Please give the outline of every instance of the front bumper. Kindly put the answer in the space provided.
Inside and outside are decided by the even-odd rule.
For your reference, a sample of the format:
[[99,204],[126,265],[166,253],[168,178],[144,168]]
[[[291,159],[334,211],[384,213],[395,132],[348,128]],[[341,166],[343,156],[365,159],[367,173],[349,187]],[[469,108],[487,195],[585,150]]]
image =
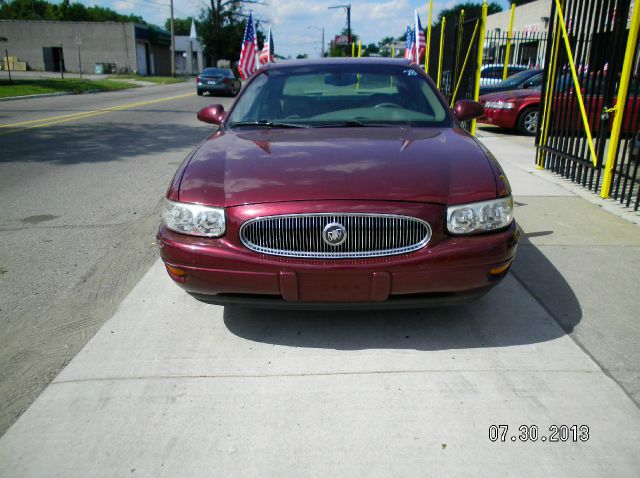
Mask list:
[[[161,226],[157,238],[162,258],[175,282],[198,299],[212,303],[267,307],[287,306],[343,308],[364,307],[414,307],[428,305],[449,305],[476,298],[498,283],[506,274],[516,252],[519,233],[515,222],[505,230],[495,233],[462,237],[451,236],[435,231],[443,226],[436,221],[443,216],[444,206],[404,206],[400,213],[426,219],[432,226],[434,233],[429,244],[418,251],[400,255],[363,259],[339,259],[323,260],[280,257],[253,252],[241,245],[238,235],[239,226],[247,219],[231,213],[228,218],[226,235],[218,239],[201,238],[174,233]],[[184,272],[180,277],[170,272],[172,267]],[[420,214],[419,209],[428,209],[427,214]]]
[[483,116],[477,120],[481,123],[490,124],[500,127],[512,129],[516,127],[517,113],[515,109],[503,109],[487,108],[485,107]]

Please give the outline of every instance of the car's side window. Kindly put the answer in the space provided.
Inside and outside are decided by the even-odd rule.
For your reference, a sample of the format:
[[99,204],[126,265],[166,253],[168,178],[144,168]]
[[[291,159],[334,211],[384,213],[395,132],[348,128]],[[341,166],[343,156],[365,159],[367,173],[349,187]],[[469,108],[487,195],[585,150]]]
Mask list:
[[485,69],[481,75],[482,77],[492,79],[500,78],[501,80],[501,76],[499,68],[495,67],[490,67]]

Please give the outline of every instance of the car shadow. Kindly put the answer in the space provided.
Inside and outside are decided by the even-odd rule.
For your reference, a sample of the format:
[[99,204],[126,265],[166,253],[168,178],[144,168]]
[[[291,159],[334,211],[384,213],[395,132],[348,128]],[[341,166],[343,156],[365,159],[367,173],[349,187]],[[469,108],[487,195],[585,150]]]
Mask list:
[[523,231],[518,253],[511,272],[504,281],[482,298],[469,304],[447,308],[428,308],[412,310],[378,311],[311,311],[263,310],[226,306],[224,312],[224,322],[229,331],[238,336],[252,341],[286,346],[346,350],[379,349],[413,349],[422,351],[510,346],[543,342],[555,339],[571,331],[581,321],[582,311],[576,296],[562,275],[544,255],[530,242],[529,237],[552,234],[552,231]]

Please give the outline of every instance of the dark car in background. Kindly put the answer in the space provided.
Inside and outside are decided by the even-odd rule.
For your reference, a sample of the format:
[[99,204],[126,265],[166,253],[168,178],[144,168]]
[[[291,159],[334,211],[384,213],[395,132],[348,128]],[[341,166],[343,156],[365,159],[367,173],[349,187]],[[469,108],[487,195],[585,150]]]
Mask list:
[[[504,64],[484,64],[480,69],[480,87],[497,84],[503,81],[504,68]],[[525,65],[513,65],[511,64],[507,66],[507,77],[510,77],[519,72],[528,70],[529,68]]]
[[509,184],[498,162],[484,146],[460,126],[460,122],[481,116],[483,107],[471,100],[458,100],[452,111],[422,68],[403,59],[334,59],[292,61],[265,65],[253,75],[228,113],[221,105],[211,105],[197,113],[200,120],[217,125],[211,135],[196,148],[180,166],[168,190],[157,240],[169,276],[195,298],[208,303],[266,307],[387,308],[455,304],[479,297],[506,277],[516,251],[519,236]]
[[497,92],[521,89],[526,89],[539,88],[542,83],[543,70],[539,69],[531,69],[529,70],[521,71],[497,83],[489,85],[482,85],[480,88],[480,95]]
[[237,95],[241,88],[241,81],[235,75],[231,69],[221,68],[207,68],[196,77],[196,85],[197,93],[200,97],[207,91],[210,95],[219,94],[233,96]]

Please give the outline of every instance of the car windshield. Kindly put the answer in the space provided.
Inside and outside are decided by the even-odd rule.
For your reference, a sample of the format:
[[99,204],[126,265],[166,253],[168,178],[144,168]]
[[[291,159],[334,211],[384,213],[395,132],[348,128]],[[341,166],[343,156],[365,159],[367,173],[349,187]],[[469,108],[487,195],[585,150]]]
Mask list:
[[407,65],[354,64],[350,65],[311,65],[276,68],[261,73],[248,85],[230,114],[227,123],[228,128],[254,126],[285,127],[377,126],[394,125],[429,126],[450,125],[451,120],[437,92],[416,69]]
[[203,71],[202,75],[209,76],[227,76],[227,70],[219,68],[208,68]]
[[531,71],[523,71],[513,75],[502,81],[499,85],[506,87],[513,87],[517,86],[524,81],[525,81],[532,76]]

